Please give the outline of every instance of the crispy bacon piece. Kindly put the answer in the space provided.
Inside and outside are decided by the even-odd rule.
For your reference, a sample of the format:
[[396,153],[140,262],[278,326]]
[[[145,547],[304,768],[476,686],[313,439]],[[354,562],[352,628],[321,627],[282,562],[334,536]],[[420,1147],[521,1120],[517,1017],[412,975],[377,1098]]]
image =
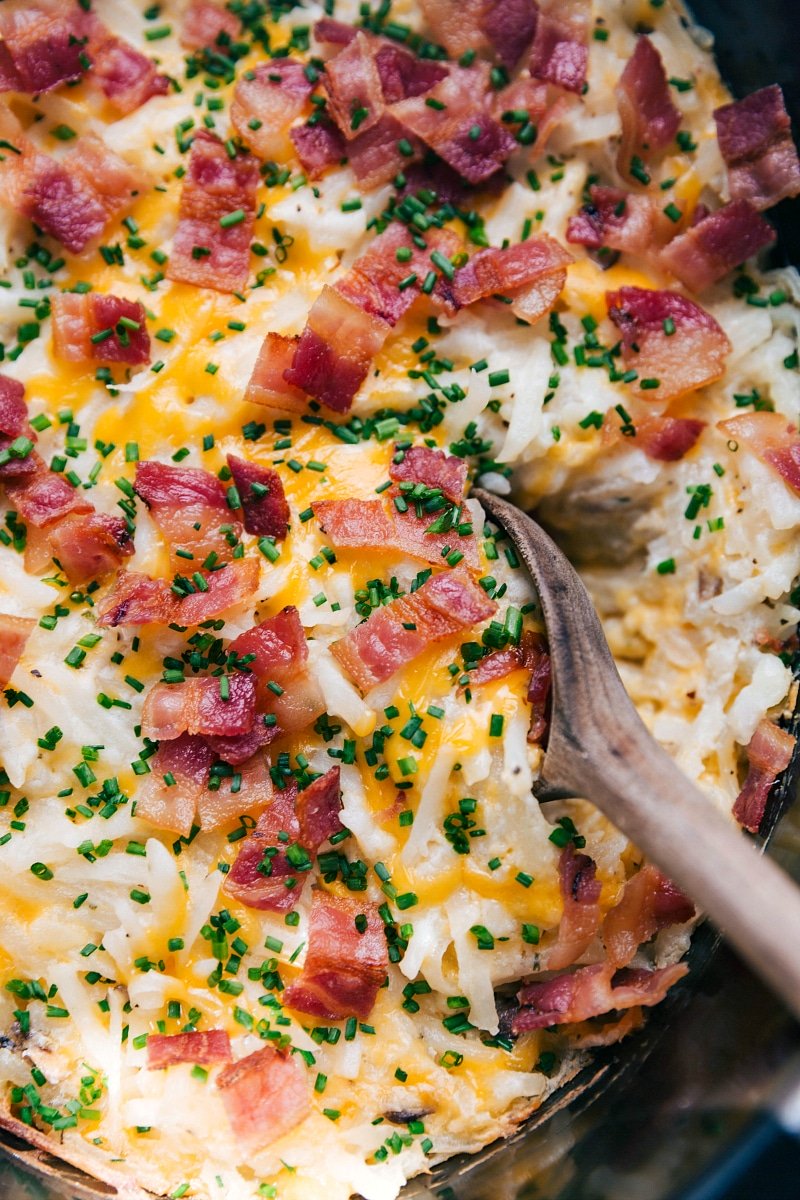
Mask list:
[[358,31],[343,49],[327,62],[323,81],[328,93],[328,109],[346,140],[350,140],[359,132],[364,132],[379,120],[384,110],[385,105],[381,80],[370,42],[362,31]]
[[213,753],[201,737],[184,734],[179,737],[161,744],[154,757],[149,760],[151,772],[136,798],[136,815],[145,818],[158,828],[166,829],[185,837],[189,835],[195,819],[199,798],[207,789],[210,769],[214,760]]
[[448,75],[423,96],[413,97],[395,104],[392,109],[392,114],[471,184],[483,184],[499,170],[518,145],[507,129],[495,119],[490,110],[490,99],[484,72],[476,68],[453,67]]
[[592,249],[604,247],[641,255],[652,243],[656,215],[653,203],[650,197],[625,192],[621,189],[592,185],[589,190],[590,202],[582,207],[578,214],[570,218],[567,227],[566,240],[573,244],[580,244]]
[[[397,450],[389,468],[390,478],[397,483],[404,482],[423,483],[426,487],[439,489],[445,497],[454,503],[459,503],[464,499],[467,483],[467,465],[465,460],[427,447],[413,446],[401,452]],[[396,461],[401,453],[402,457]]]
[[142,304],[110,295],[65,293],[54,297],[52,303],[54,350],[57,357],[74,362],[92,362],[142,364],[150,361],[150,340],[146,324],[146,314]]
[[691,290],[699,292],[725,276],[734,268],[775,240],[775,231],[747,200],[736,200],[703,217],[699,222],[671,241],[660,253],[661,264]]
[[[134,553],[134,544],[126,522],[120,517],[94,511],[89,513],[75,513],[67,515],[41,531],[42,547],[46,549],[47,557],[57,560],[71,583],[82,583],[102,577],[119,568],[125,559]],[[29,532],[29,548],[33,549]],[[26,550],[26,567],[28,562]]]
[[537,18],[537,6],[534,0],[438,0],[422,0],[422,7],[427,23],[436,39],[456,58],[467,50],[490,51],[509,70],[515,67],[534,37]]
[[328,167],[336,165],[346,159],[348,152],[347,144],[336,126],[330,120],[323,120],[313,125],[296,125],[290,129],[289,135],[302,166],[307,175],[313,179],[318,178]]
[[[197,800],[197,822],[203,830],[213,830],[227,826],[236,821],[243,813],[258,814],[271,800],[273,791],[268,762],[264,755],[256,754],[251,758],[235,768],[215,767],[212,771],[212,780],[216,786],[200,790]],[[215,776],[217,769],[226,773]]]
[[570,842],[562,851],[559,861],[559,873],[560,889],[563,902],[563,912],[555,945],[546,952],[547,970],[558,970],[573,964],[589,946],[598,932],[602,918],[599,901],[602,886],[596,876],[596,863],[587,855],[576,852]]
[[470,672],[470,686],[476,686],[502,678],[517,670],[526,670],[531,673],[527,691],[527,699],[531,706],[531,723],[527,738],[528,742],[535,744],[543,741],[549,726],[551,684],[552,680],[551,661],[546,640],[541,634],[528,630],[524,630],[519,643],[493,652],[479,661],[478,665]]
[[504,249],[489,248],[478,251],[465,266],[458,270],[453,281],[453,291],[456,302],[461,305],[469,305],[479,300],[499,294],[512,298],[511,310],[518,316],[532,323],[551,308],[566,283],[566,266],[573,261],[573,256],[551,237],[543,234]]
[[353,549],[396,550],[436,565],[441,565],[443,561],[442,552],[445,546],[462,553],[465,566],[472,570],[479,566],[478,550],[474,534],[461,535],[454,528],[446,533],[426,533],[432,520],[427,517],[419,519],[411,506],[406,513],[386,509],[380,500],[345,499],[336,501],[322,501],[312,504],[314,514],[323,530],[336,547]]
[[779,413],[765,412],[751,412],[719,422],[717,427],[728,437],[742,442],[763,462],[770,467],[795,491],[800,493],[800,437],[797,427]]
[[236,40],[241,32],[241,23],[233,13],[223,6],[210,0],[191,0],[182,20],[180,38],[182,45],[191,50],[207,49],[220,45],[227,45]]
[[690,921],[695,916],[695,906],[655,865],[646,864],[626,882],[621,899],[615,907],[608,912],[603,923],[602,934],[608,962],[616,968],[626,966],[634,957],[640,945],[649,941],[660,929]]
[[233,1131],[240,1142],[255,1149],[269,1145],[301,1123],[311,1110],[306,1069],[298,1057],[272,1046],[266,1046],[226,1068],[219,1075],[216,1085],[220,1092]]
[[664,149],[673,139],[680,125],[681,115],[671,98],[668,80],[660,54],[648,37],[643,35],[638,38],[635,51],[624,68],[616,87],[617,103],[622,124],[622,136],[617,159],[618,170],[622,176],[632,180],[631,167],[633,157]]
[[229,1036],[224,1030],[214,1029],[206,1031],[195,1031],[170,1035],[149,1035],[147,1042],[147,1067],[152,1070],[163,1069],[179,1063],[191,1063],[205,1066],[223,1062],[230,1062],[232,1058]]
[[[336,411],[347,411],[392,328],[408,310],[420,294],[422,283],[432,266],[431,253],[453,256],[459,245],[458,239],[449,230],[429,231],[426,250],[420,251],[405,228],[393,223],[376,239],[335,287],[326,286],[312,307],[306,327],[297,344],[292,364],[284,373],[285,380]],[[437,280],[431,298],[450,311],[454,311],[449,281],[443,277]],[[401,248],[411,252],[411,257],[398,263],[397,251]],[[414,282],[402,288],[398,285],[407,278]]]
[[[421,158],[424,151],[422,143],[388,111],[366,131],[357,135],[347,146],[347,153],[352,170],[364,190],[372,190],[395,178],[401,172],[405,172],[408,166]],[[405,150],[399,150],[402,142]]]
[[341,808],[339,768],[334,767],[299,794],[293,779],[274,796],[272,803],[261,815],[254,831],[245,841],[225,881],[225,891],[248,907],[264,911],[286,912],[295,907],[299,900],[307,877],[308,867],[303,868],[303,856],[293,851],[294,863],[286,854],[292,846],[305,852],[308,865],[323,843],[342,828],[338,815]]
[[260,750],[268,745],[284,732],[276,725],[265,726],[262,715],[257,715],[253,727],[249,733],[230,736],[210,736],[205,739],[208,745],[219,759],[233,766],[238,766],[248,761]]
[[[727,336],[714,318],[693,301],[671,291],[623,287],[617,291],[605,293],[608,313],[621,332],[623,345],[623,361],[626,367],[635,369],[640,377],[631,385],[642,399],[670,400],[713,382],[723,375],[726,357],[732,348]],[[649,391],[641,388],[642,380],[658,379],[658,386]]]
[[226,687],[223,695],[222,679],[215,677],[190,678],[175,684],[158,682],[152,686],[145,699],[141,720],[143,735],[155,740],[172,740],[186,733],[196,735],[230,737],[248,733],[252,728],[255,718],[256,685],[252,675],[237,673],[224,677]]
[[275,333],[268,333],[261,347],[243,398],[249,402],[285,411],[302,413],[307,410],[308,398],[304,392],[288,383],[284,373],[291,368],[299,341],[299,336],[290,337]]
[[23,437],[34,443],[38,438],[29,423],[27,406],[24,397],[25,390],[23,384],[9,376],[0,375],[0,481],[22,475],[30,475],[36,472],[36,457],[30,453],[22,453],[23,447],[18,445],[12,453],[10,447],[18,438]]
[[586,0],[549,0],[546,6],[541,5],[536,21],[535,35],[529,65],[531,75],[573,93],[580,94],[585,84],[588,59],[588,38],[590,14],[590,6]]
[[136,572],[121,572],[112,591],[107,597],[100,611],[98,623],[105,627],[116,627],[121,625],[164,624],[175,623],[190,626],[215,617],[230,608],[245,602],[253,596],[258,585],[260,572],[259,565],[252,557],[233,561],[219,570],[203,574],[206,589],[180,597],[174,593],[166,580],[153,578]]
[[[335,287],[339,293],[371,315],[379,318],[393,326],[405,315],[419,295],[423,280],[432,267],[431,254],[436,252],[450,258],[460,249],[459,239],[448,230],[431,230],[426,234],[427,250],[420,250],[413,241],[407,229],[399,223],[393,223],[371,243],[367,250],[358,258],[349,272]],[[445,278],[439,278],[430,296],[449,311],[454,312],[450,286]],[[401,289],[399,283],[412,275],[417,275],[417,282]],[[400,263],[397,259],[397,252],[400,248],[412,255]]]
[[792,139],[790,122],[780,86],[773,85],[759,90],[743,99],[719,108],[714,112],[720,151],[728,168],[728,181],[731,200],[748,200],[759,211],[768,208],[783,199],[800,194],[800,161]]
[[425,94],[448,74],[448,69],[444,64],[428,59],[422,59],[390,41],[379,41],[374,53],[376,67],[379,75],[384,101],[389,105],[408,98]]
[[72,253],[80,253],[103,233],[109,221],[129,207],[141,184],[141,175],[92,134],[81,138],[73,151],[58,162],[33,147],[9,110],[0,118],[0,132],[7,143],[15,148],[6,154],[0,168],[0,199],[59,241]]
[[383,923],[376,903],[349,898],[339,898],[317,890],[313,897],[309,928],[309,945],[300,978],[285,991],[283,999],[287,1006],[308,1014],[330,1020],[342,1020],[352,1015],[366,1021],[373,1008],[388,967],[388,952]]
[[53,5],[25,5],[0,16],[0,91],[13,91],[35,94],[46,92],[64,83],[75,81],[81,77],[84,69],[82,58],[84,47],[75,34],[70,14]]
[[372,315],[346,298],[338,289],[326,285],[309,312],[306,328],[300,338],[291,365],[283,375],[287,382],[338,412],[347,411],[370,370],[375,356],[382,347],[391,329],[387,322]]
[[362,691],[366,692],[420,655],[432,644],[469,628],[493,615],[497,606],[480,587],[465,575],[449,572],[431,577],[415,592],[392,601],[386,606],[372,612],[368,619],[330,646],[333,655]]
[[324,699],[317,683],[308,669],[308,647],[297,609],[293,606],[288,606],[275,616],[244,632],[230,643],[229,650],[239,656],[255,655],[248,668],[258,681],[258,712],[274,714],[281,732],[296,732],[310,725],[325,709]]
[[572,1024],[611,1012],[642,1006],[651,1006],[661,1002],[670,987],[688,973],[688,966],[681,963],[652,971],[627,969],[617,972],[612,964],[599,964],[581,968],[571,973],[558,975],[548,980],[527,985],[519,994],[521,1009],[513,1018],[512,1029],[515,1034],[556,1025]]
[[[239,154],[232,160],[219,137],[201,129],[194,137],[182,190],[177,227],[167,269],[169,279],[226,292],[241,291],[247,283],[250,248],[255,217],[255,200],[259,174],[257,161],[251,154]],[[223,227],[221,221],[241,213],[243,217]]]
[[93,13],[82,14],[80,33],[86,41],[86,52],[91,61],[90,79],[100,87],[109,103],[121,114],[126,115],[136,110],[153,97],[167,94],[170,84],[168,76],[159,73],[153,62],[129,43],[113,34]]
[[779,774],[787,768],[794,753],[796,738],[765,718],[761,720],[747,747],[749,766],[747,777],[733,807],[733,814],[743,827],[753,833],[757,833],[763,819],[769,794]]
[[24,650],[29,637],[36,624],[34,619],[23,618],[7,614],[0,614],[0,688],[5,688],[11,678]]
[[632,440],[632,444],[641,448],[648,457],[657,461],[670,462],[679,461],[696,443],[705,427],[705,422],[694,418],[676,418],[651,415],[637,421],[635,436]]
[[6,493],[9,501],[26,523],[37,528],[43,528],[71,513],[89,513],[93,511],[92,504],[61,475],[48,469],[42,459],[34,452],[29,456],[33,461],[35,471],[19,478],[5,479]]
[[[231,121],[242,140],[262,159],[282,162],[291,156],[293,143],[290,134],[290,125],[308,111],[309,101],[313,86],[306,76],[303,63],[293,58],[282,58],[260,64],[237,81],[231,108]],[[259,123],[255,129],[251,123]]]
[[[228,506],[225,489],[217,477],[203,469],[169,465],[152,460],[136,463],[135,489],[147,506],[154,521],[170,546],[171,562],[175,570],[190,576],[213,552],[217,562],[231,559],[232,548],[222,527],[237,539],[242,531],[242,523],[236,511]],[[194,557],[187,559],[185,553],[189,553]]]
[[274,470],[229,454],[227,460],[242,506],[244,527],[246,532],[256,535],[266,535],[281,540],[287,535],[290,513],[279,474]]

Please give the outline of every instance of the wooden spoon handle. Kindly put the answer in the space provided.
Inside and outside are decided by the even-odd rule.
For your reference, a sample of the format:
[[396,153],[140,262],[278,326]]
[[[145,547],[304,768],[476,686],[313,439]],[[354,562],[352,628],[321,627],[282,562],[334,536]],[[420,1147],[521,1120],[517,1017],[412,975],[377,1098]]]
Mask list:
[[575,791],[588,797],[713,919],[740,954],[784,1001],[791,1012],[800,1020],[800,891],[783,871],[730,823],[652,740],[642,726],[646,741],[626,747],[624,754],[605,757],[601,770],[578,753],[575,758]]

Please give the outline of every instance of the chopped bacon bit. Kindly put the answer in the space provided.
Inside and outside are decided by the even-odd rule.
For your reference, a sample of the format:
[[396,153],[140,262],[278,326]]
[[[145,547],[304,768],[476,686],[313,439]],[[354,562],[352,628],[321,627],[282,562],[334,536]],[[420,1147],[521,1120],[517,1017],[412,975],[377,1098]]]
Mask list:
[[364,1020],[369,1017],[388,969],[388,952],[383,923],[376,903],[349,898],[340,898],[316,890],[313,897],[309,928],[309,944],[301,977],[284,992],[283,1000],[287,1006],[308,1014],[330,1020],[341,1020],[351,1016]]
[[478,549],[474,534],[459,534],[455,528],[445,533],[427,533],[432,517],[417,518],[412,506],[404,513],[392,509],[387,511],[380,500],[345,499],[336,501],[322,501],[312,504],[314,514],[323,530],[336,547],[387,550],[397,550],[436,565],[442,565],[444,546],[462,554],[464,563],[469,569],[477,569],[479,565]]
[[[258,161],[250,154],[240,154],[231,160],[222,140],[205,130],[200,130],[194,137],[182,190],[177,228],[167,270],[170,279],[227,292],[241,291],[247,282],[256,205],[256,191],[259,179]],[[223,226],[221,222],[241,213],[241,219]]]
[[256,754],[234,770],[230,768],[226,775],[211,779],[215,786],[202,789],[198,795],[196,820],[202,829],[209,831],[228,826],[244,813],[257,814],[271,801],[273,792],[268,763],[264,755]]
[[[136,798],[136,815],[145,818],[152,824],[185,837],[189,835],[194,823],[199,798],[206,791],[211,767],[215,756],[201,737],[185,734],[174,740],[163,742],[150,762],[151,772]],[[167,783],[165,777],[173,778],[174,784]]]
[[228,649],[239,657],[255,655],[248,668],[258,681],[258,712],[274,714],[281,732],[295,732],[307,727],[325,710],[325,704],[318,684],[308,669],[308,647],[297,609],[293,606],[288,606],[275,616],[244,632],[232,641]]
[[99,578],[119,568],[125,559],[134,553],[134,544],[126,522],[122,518],[103,513],[92,512],[69,514],[46,528],[42,534],[47,546],[48,557],[57,560],[70,583],[82,583]]
[[153,97],[164,95],[169,91],[170,82],[167,76],[158,72],[153,62],[129,43],[113,34],[93,13],[87,13],[81,21],[81,29],[91,63],[89,78],[101,88],[106,98],[118,112],[124,115],[133,112]]
[[[9,448],[16,439],[23,436],[34,442],[38,439],[28,421],[28,412],[24,397],[25,388],[19,381],[7,376],[0,375],[0,480],[4,480],[22,475],[30,475],[37,471],[37,458],[31,452],[19,458],[11,454]],[[6,456],[8,461],[1,461]]]
[[195,1031],[170,1035],[150,1034],[147,1041],[147,1065],[150,1070],[163,1069],[175,1064],[184,1063],[211,1065],[222,1062],[230,1062],[232,1058],[229,1036],[224,1030],[214,1029],[206,1031]]
[[647,863],[626,882],[621,899],[607,914],[603,923],[602,931],[608,962],[617,968],[625,966],[633,959],[640,945],[647,943],[660,929],[690,921],[695,915],[695,905],[656,867]]
[[216,1081],[233,1131],[241,1142],[254,1148],[267,1146],[297,1126],[311,1110],[306,1069],[298,1058],[284,1050],[266,1046],[224,1069]]
[[285,497],[282,481],[277,471],[239,458],[229,453],[227,460],[242,506],[245,531],[251,534],[271,536],[280,541],[286,537],[290,515],[289,507]]
[[427,95],[410,98],[393,105],[393,115],[413,132],[471,184],[483,183],[496,173],[517,147],[517,143],[508,130],[494,118],[489,108],[490,99],[485,74],[477,68],[467,69],[452,66],[449,74],[431,89]]
[[639,446],[648,457],[657,461],[672,462],[680,460],[696,443],[705,427],[705,422],[694,418],[681,418],[650,416],[637,423],[634,444]]
[[588,42],[589,6],[585,0],[557,0],[548,4],[546,10],[538,12],[535,34],[529,66],[530,75],[580,95],[585,84],[588,61]]
[[781,89],[777,84],[761,89],[739,101],[718,108],[714,113],[720,150],[728,168],[728,180],[731,200],[748,200],[759,211],[768,208],[783,199],[800,194],[800,161],[792,139],[790,122]]
[[341,163],[347,156],[348,148],[338,128],[329,120],[323,120],[314,125],[303,125],[291,127],[289,135],[305,173],[312,179],[318,178],[327,168]]
[[262,159],[281,162],[288,158],[292,153],[291,124],[307,112],[313,86],[306,76],[303,62],[290,58],[271,60],[256,67],[237,82],[231,107],[231,122],[242,140]]
[[30,634],[37,623],[34,619],[23,618],[7,614],[0,614],[0,688],[5,688],[9,681],[23,653]]
[[575,852],[573,845],[569,843],[562,851],[559,861],[560,890],[563,902],[563,912],[555,945],[546,952],[547,970],[558,970],[573,964],[586,950],[597,934],[602,918],[599,902],[601,891],[600,881],[596,877],[596,864],[589,856]]
[[691,290],[700,292],[775,240],[775,231],[747,200],[736,200],[711,213],[669,243],[660,253],[661,264]]
[[305,851],[310,860],[329,837],[342,829],[338,814],[341,808],[339,768],[334,767],[299,794],[293,779],[275,795],[270,805],[261,815],[254,831],[246,840],[226,878],[225,891],[248,907],[264,911],[286,912],[295,907],[299,900],[308,874],[287,858],[287,850],[294,845]]
[[421,59],[393,42],[386,41],[380,43],[375,53],[375,61],[381,84],[384,99],[387,104],[393,104],[401,100],[425,94],[448,74],[448,69],[444,64],[430,60]]
[[35,466],[34,474],[17,479],[5,480],[8,499],[25,522],[37,528],[43,528],[71,513],[89,513],[93,511],[92,504],[61,475],[49,469],[38,455],[33,452],[30,456]]
[[734,201],[707,215],[682,234],[672,240],[661,252],[661,263],[688,287],[695,291],[700,291],[722,278],[731,270],[775,240],[775,232],[748,201]]
[[234,539],[242,533],[242,522],[227,502],[225,489],[217,477],[203,469],[169,465],[152,460],[136,463],[135,489],[146,504],[154,521],[169,544],[173,569],[189,576],[202,565],[209,555],[215,555],[214,563],[229,560],[233,551],[226,532],[221,532],[224,525]]
[[322,18],[314,24],[314,38],[319,42],[341,47],[346,46],[355,39],[358,30],[352,25],[327,18]]
[[788,767],[795,749],[796,738],[765,718],[761,720],[747,747],[749,766],[747,777],[733,807],[733,814],[743,827],[753,833],[757,833],[763,819],[770,792],[780,773]]
[[496,612],[496,605],[481,588],[465,575],[450,572],[431,577],[415,592],[392,601],[386,606],[372,612],[369,618],[331,646],[331,651],[362,692],[366,692],[420,655],[432,644],[462,632]]
[[718,423],[718,428],[728,437],[742,442],[763,462],[770,467],[795,491],[800,493],[800,437],[797,427],[780,414],[764,411],[743,414]]
[[632,157],[663,149],[673,140],[680,124],[681,114],[672,101],[668,80],[661,56],[649,38],[643,35],[638,38],[635,50],[625,67],[616,87],[617,103],[622,124],[622,136],[617,161],[618,170],[625,178],[632,179],[631,168]]
[[[371,128],[357,136],[347,146],[349,161],[356,178],[365,190],[371,190],[395,178],[399,172],[405,172],[407,166],[422,157],[424,148],[421,142],[387,110]],[[411,152],[402,153],[399,147],[401,142],[408,143]]]
[[531,670],[531,677],[526,698],[531,705],[531,722],[527,737],[529,744],[544,743],[549,729],[551,710],[552,663],[546,640],[539,634],[530,634],[530,648],[526,651]]
[[651,197],[627,193],[621,189],[592,185],[589,190],[590,202],[582,207],[578,214],[570,218],[567,226],[566,239],[570,243],[583,245],[591,249],[598,249],[604,246],[621,251],[641,254],[652,244],[656,213]]
[[257,716],[253,727],[249,733],[233,736],[218,736],[206,737],[206,742],[218,758],[231,765],[239,765],[247,761],[282,734],[282,731],[278,725],[265,726],[262,718]]
[[244,399],[249,402],[291,412],[307,412],[308,398],[304,392],[288,383],[285,378],[285,372],[291,368],[299,341],[299,336],[290,337],[276,333],[268,333],[262,345],[246,390]]
[[82,76],[84,68],[82,60],[84,46],[74,33],[74,23],[68,15],[51,6],[43,7],[26,5],[0,16],[0,91],[15,91],[34,94],[46,92],[64,83],[76,81]]
[[141,174],[116,155],[97,137],[88,135],[80,139],[73,151],[58,162],[34,148],[8,109],[0,122],[4,139],[19,152],[6,154],[0,168],[0,199],[62,243],[70,252],[79,253],[102,234],[109,221],[129,207],[141,183]]
[[543,234],[504,249],[489,248],[478,251],[465,266],[457,271],[453,283],[453,292],[458,305],[468,305],[485,298],[499,294],[512,298],[512,312],[526,320],[534,321],[550,309],[566,283],[566,266],[573,261],[573,256],[551,237]]
[[207,49],[235,41],[241,32],[241,24],[238,18],[225,7],[210,0],[192,0],[183,16],[180,37],[181,44],[191,50]]
[[307,324],[297,346],[291,367],[284,373],[286,381],[338,412],[347,411],[370,370],[374,357],[383,346],[391,327],[387,322],[373,316],[351,302],[337,289],[326,285],[309,312]]
[[353,39],[334,57],[327,62],[323,81],[329,96],[328,109],[347,141],[370,128],[382,115],[385,105],[381,80],[369,40],[363,32],[358,31]]
[[512,1030],[516,1034],[553,1025],[572,1024],[611,1012],[639,1006],[651,1006],[661,1002],[670,987],[688,973],[688,966],[681,963],[652,971],[627,969],[619,972],[610,964],[599,964],[581,968],[571,973],[558,975],[548,980],[527,985],[518,995],[522,1009],[513,1017]]
[[151,688],[144,702],[141,723],[144,736],[161,741],[174,739],[185,733],[207,736],[232,737],[248,733],[252,728],[255,717],[256,683],[251,675],[237,673],[224,677],[226,690],[223,696],[221,677],[190,678],[175,684],[159,682]]
[[[436,252],[450,259],[460,248],[459,238],[448,230],[429,230],[426,236],[427,248],[423,251],[416,246],[408,230],[398,223],[393,223],[371,243],[367,250],[358,258],[349,272],[336,286],[336,290],[353,304],[393,326],[403,317],[420,294],[420,289],[426,275],[433,267],[430,255]],[[451,289],[446,278],[439,277],[431,295],[432,299],[453,313]],[[418,277],[414,285],[400,289],[399,284],[412,273]],[[399,262],[397,258],[398,248],[410,253],[411,257]]]
[[[396,482],[408,482],[421,483],[427,487],[439,489],[445,497],[454,503],[459,503],[463,500],[467,484],[467,465],[465,460],[427,447],[414,446],[402,451],[397,448],[389,470],[390,478]],[[401,455],[400,462],[396,459]]]
[[482,29],[500,62],[509,70],[516,66],[531,43],[537,30],[537,25],[547,18],[540,16],[536,0],[491,0],[484,13],[482,24]]
[[190,626],[218,616],[223,612],[250,599],[254,594],[258,585],[260,573],[259,564],[252,558],[232,561],[220,570],[202,574],[207,589],[180,597],[173,592],[168,581],[133,572],[121,572],[114,587],[100,610],[98,623],[105,627],[116,627],[121,625],[166,624],[174,623]]
[[150,340],[146,324],[146,316],[143,304],[109,295],[65,293],[54,297],[52,303],[54,351],[57,357],[74,362],[92,362],[142,364],[150,361]]
[[482,658],[469,674],[469,686],[474,686],[498,680],[518,670],[530,670],[539,647],[544,645],[544,639],[539,635],[527,630],[523,632],[519,643],[497,650]]
[[[624,287],[615,292],[606,292],[606,301],[609,315],[622,334],[624,365],[638,372],[639,378],[631,385],[641,399],[670,400],[720,379],[724,371],[725,359],[732,349],[729,340],[716,320],[696,303],[675,292]],[[657,386],[650,391],[641,387],[642,381],[657,380]]]

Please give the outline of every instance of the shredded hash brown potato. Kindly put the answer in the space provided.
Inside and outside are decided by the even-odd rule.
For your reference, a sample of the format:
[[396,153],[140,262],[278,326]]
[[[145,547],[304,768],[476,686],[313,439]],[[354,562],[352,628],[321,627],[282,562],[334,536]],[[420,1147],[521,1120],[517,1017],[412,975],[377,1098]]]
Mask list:
[[534,509],[572,555],[593,595],[625,683],[647,725],[712,803],[754,833],[795,743],[776,723],[790,699],[800,567],[800,458],[796,273],[758,267],[773,234],[764,211],[800,190],[800,170],[778,88],[732,104],[701,34],[671,0],[385,0],[381,4],[190,0],[6,0],[0,7],[0,320],[0,684],[0,1123],[131,1196],[394,1200],[409,1177],[510,1132],[576,1071],[589,1049],[625,1037],[682,976],[695,907],[584,798],[540,808],[531,795],[548,737],[550,664],[535,593],[511,546],[467,493],[473,481]]

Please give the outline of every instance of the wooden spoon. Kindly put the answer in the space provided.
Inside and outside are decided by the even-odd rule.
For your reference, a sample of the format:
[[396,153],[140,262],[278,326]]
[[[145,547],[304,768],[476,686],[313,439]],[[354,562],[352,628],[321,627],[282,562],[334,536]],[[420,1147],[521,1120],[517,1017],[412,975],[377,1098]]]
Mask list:
[[534,789],[540,800],[576,797],[588,798],[706,912],[757,974],[780,996],[796,1018],[800,1018],[800,889],[725,817],[678,767],[647,730],[625,690],[587,590],[569,561],[542,529],[514,505],[478,488],[473,492],[489,515],[509,536],[535,582],[544,616],[553,668],[552,716],[541,781]]

